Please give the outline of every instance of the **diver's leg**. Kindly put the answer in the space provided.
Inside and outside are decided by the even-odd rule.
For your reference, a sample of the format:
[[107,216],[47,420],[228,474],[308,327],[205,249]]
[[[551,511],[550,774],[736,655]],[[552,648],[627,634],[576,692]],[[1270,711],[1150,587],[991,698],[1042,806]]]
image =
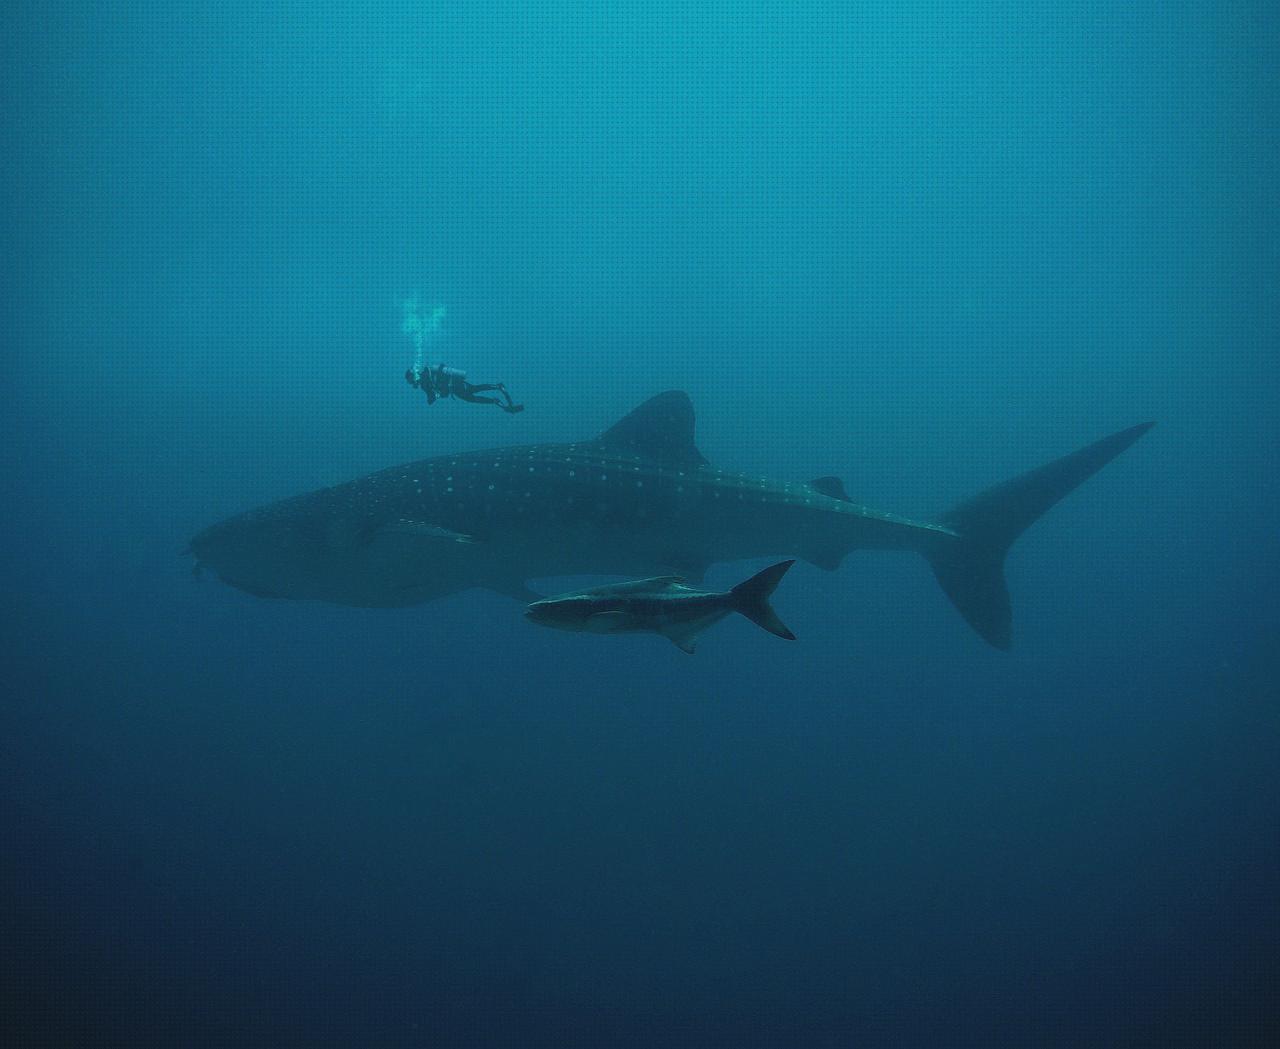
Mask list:
[[501,405],[501,402],[495,398],[477,396],[472,392],[472,388],[462,392],[455,392],[455,396],[466,401],[471,403]]
[[505,410],[511,411],[512,409],[519,410],[521,406],[516,406],[514,402],[506,388],[504,383],[496,383],[493,387],[501,392],[506,401]]

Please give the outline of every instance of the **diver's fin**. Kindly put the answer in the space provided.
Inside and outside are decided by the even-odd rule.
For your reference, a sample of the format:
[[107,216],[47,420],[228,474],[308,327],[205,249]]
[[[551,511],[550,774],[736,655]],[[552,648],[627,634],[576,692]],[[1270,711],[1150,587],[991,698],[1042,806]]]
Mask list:
[[795,636],[778,617],[769,603],[769,599],[784,575],[795,562],[788,560],[772,566],[734,587],[730,593],[733,608],[759,626],[775,635],[788,640],[795,640]]
[[1007,650],[1011,644],[1011,608],[1003,570],[1005,555],[1021,533],[1055,504],[1144,435],[1155,423],[1149,422],[1113,434],[1075,452],[987,490],[947,512],[938,521],[955,531],[959,538],[940,543],[927,554],[940,585],[971,627],[993,646]]

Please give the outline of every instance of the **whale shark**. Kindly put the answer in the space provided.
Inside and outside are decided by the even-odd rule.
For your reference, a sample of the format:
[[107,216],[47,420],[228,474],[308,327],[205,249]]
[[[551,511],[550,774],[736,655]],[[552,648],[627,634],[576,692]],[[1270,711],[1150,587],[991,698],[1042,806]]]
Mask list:
[[672,573],[697,582],[712,563],[782,556],[795,556],[832,571],[855,549],[909,550],[925,557],[946,595],[977,634],[996,648],[1008,649],[1012,641],[1012,611],[1003,568],[1007,550],[1031,524],[1150,429],[1150,422],[1122,430],[983,492],[928,521],[865,507],[851,499],[838,477],[783,482],[721,470],[709,463],[696,447],[694,406],[686,393],[674,390],[653,396],[597,437],[576,442],[515,446],[435,456],[266,505],[213,525],[192,538],[188,552],[225,582],[258,597],[312,600],[367,607],[404,607],[480,586],[530,603],[540,598],[527,583],[540,578],[577,575],[650,576]]

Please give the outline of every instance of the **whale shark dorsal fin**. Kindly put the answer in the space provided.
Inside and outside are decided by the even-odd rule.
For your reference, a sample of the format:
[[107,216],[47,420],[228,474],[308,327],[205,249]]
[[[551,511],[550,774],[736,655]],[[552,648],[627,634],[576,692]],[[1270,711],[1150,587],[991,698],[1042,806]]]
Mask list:
[[597,445],[620,453],[634,455],[672,465],[702,466],[708,463],[694,444],[695,417],[691,399],[682,391],[672,390],[654,396],[633,410],[596,439]]
[[847,502],[852,501],[845,490],[842,481],[837,476],[824,476],[808,482],[809,487],[826,496]]

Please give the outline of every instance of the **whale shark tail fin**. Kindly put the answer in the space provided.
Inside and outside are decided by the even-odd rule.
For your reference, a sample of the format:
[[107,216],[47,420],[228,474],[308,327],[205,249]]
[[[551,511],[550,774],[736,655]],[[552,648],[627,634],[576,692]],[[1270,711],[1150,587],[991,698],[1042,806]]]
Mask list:
[[788,640],[795,640],[795,636],[780,619],[770,605],[769,600],[782,578],[795,562],[789,559],[765,569],[756,575],[734,587],[730,592],[731,607],[770,633]]
[[1048,510],[1146,433],[1155,423],[1147,422],[1108,436],[1077,451],[982,492],[945,513],[939,520],[959,537],[937,546],[927,554],[938,582],[969,625],[992,646],[1007,650],[1011,645],[1011,606],[1004,576],[1005,555],[1019,536]]

